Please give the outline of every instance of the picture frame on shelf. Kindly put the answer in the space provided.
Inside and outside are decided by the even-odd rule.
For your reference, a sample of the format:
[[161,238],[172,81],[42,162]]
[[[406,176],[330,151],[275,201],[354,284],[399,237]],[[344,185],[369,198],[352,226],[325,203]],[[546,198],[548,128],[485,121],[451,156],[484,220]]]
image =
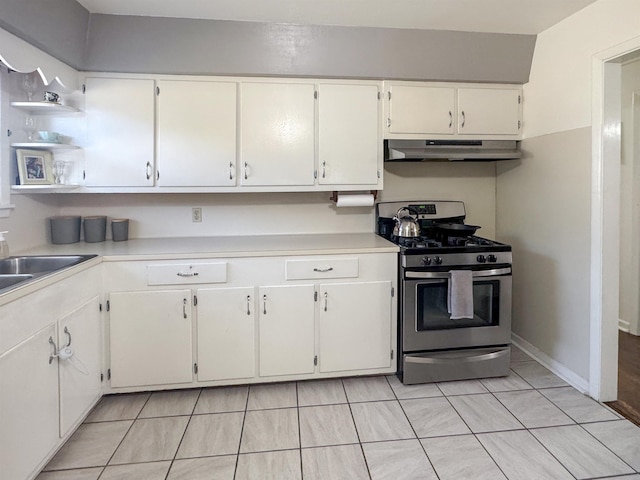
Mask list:
[[51,151],[35,150],[17,149],[16,153],[19,178],[21,185],[50,185],[54,183],[52,169],[53,157]]

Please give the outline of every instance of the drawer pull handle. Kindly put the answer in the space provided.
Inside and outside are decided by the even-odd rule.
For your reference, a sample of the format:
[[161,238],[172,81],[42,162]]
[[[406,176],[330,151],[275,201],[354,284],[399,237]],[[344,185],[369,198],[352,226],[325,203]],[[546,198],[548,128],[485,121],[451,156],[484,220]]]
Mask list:
[[187,298],[183,299],[183,318],[185,319],[189,318],[187,316],[186,304],[187,305]]
[[194,277],[199,275],[198,272],[194,272],[184,273],[180,272],[176,274],[178,275],[176,276],[185,277]]
[[263,295],[263,314],[266,315],[267,313],[266,307],[267,295],[265,295],[267,294]]
[[328,294],[326,291],[324,294],[324,311],[326,312],[328,308]]
[[333,267],[328,267],[326,268],[314,268],[313,271],[316,272],[323,273],[333,271]]
[[247,315],[249,316],[251,315],[250,306],[250,302],[251,298],[248,294],[247,299]]

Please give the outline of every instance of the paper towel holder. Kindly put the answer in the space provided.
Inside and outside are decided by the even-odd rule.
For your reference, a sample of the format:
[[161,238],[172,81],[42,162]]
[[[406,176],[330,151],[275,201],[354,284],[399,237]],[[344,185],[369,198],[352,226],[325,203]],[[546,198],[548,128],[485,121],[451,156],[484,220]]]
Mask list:
[[[330,196],[330,201],[337,203],[338,197],[338,191],[333,191],[331,197]],[[374,201],[377,199],[378,190],[372,190],[368,192],[372,195],[373,195]],[[356,193],[354,192],[349,192],[352,193]]]

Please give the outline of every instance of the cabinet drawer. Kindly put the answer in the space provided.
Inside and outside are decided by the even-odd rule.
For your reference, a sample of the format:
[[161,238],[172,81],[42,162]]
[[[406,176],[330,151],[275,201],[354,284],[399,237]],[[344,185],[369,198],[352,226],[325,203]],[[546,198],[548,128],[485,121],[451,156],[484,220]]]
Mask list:
[[147,266],[147,285],[173,285],[219,283],[225,283],[227,280],[227,262],[216,262],[214,263],[155,264]]
[[352,257],[348,258],[325,258],[298,260],[286,260],[285,275],[286,280],[315,279],[338,278],[356,278],[359,274],[359,261],[357,257]]

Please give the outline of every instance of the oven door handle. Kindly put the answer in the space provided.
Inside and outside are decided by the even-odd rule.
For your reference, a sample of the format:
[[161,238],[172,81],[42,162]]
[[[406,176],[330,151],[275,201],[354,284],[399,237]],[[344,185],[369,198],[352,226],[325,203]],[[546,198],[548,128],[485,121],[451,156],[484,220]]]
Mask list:
[[482,361],[493,360],[510,354],[508,348],[487,353],[471,356],[466,356],[464,352],[457,356],[449,356],[440,358],[434,357],[423,357],[406,355],[404,360],[408,363],[427,364],[447,364],[454,360],[459,363],[474,363]]
[[[424,279],[450,279],[450,273],[448,272],[407,271],[404,273],[405,278]],[[472,274],[473,277],[488,277],[506,275],[510,275],[513,270],[509,267],[505,268],[473,271]]]

